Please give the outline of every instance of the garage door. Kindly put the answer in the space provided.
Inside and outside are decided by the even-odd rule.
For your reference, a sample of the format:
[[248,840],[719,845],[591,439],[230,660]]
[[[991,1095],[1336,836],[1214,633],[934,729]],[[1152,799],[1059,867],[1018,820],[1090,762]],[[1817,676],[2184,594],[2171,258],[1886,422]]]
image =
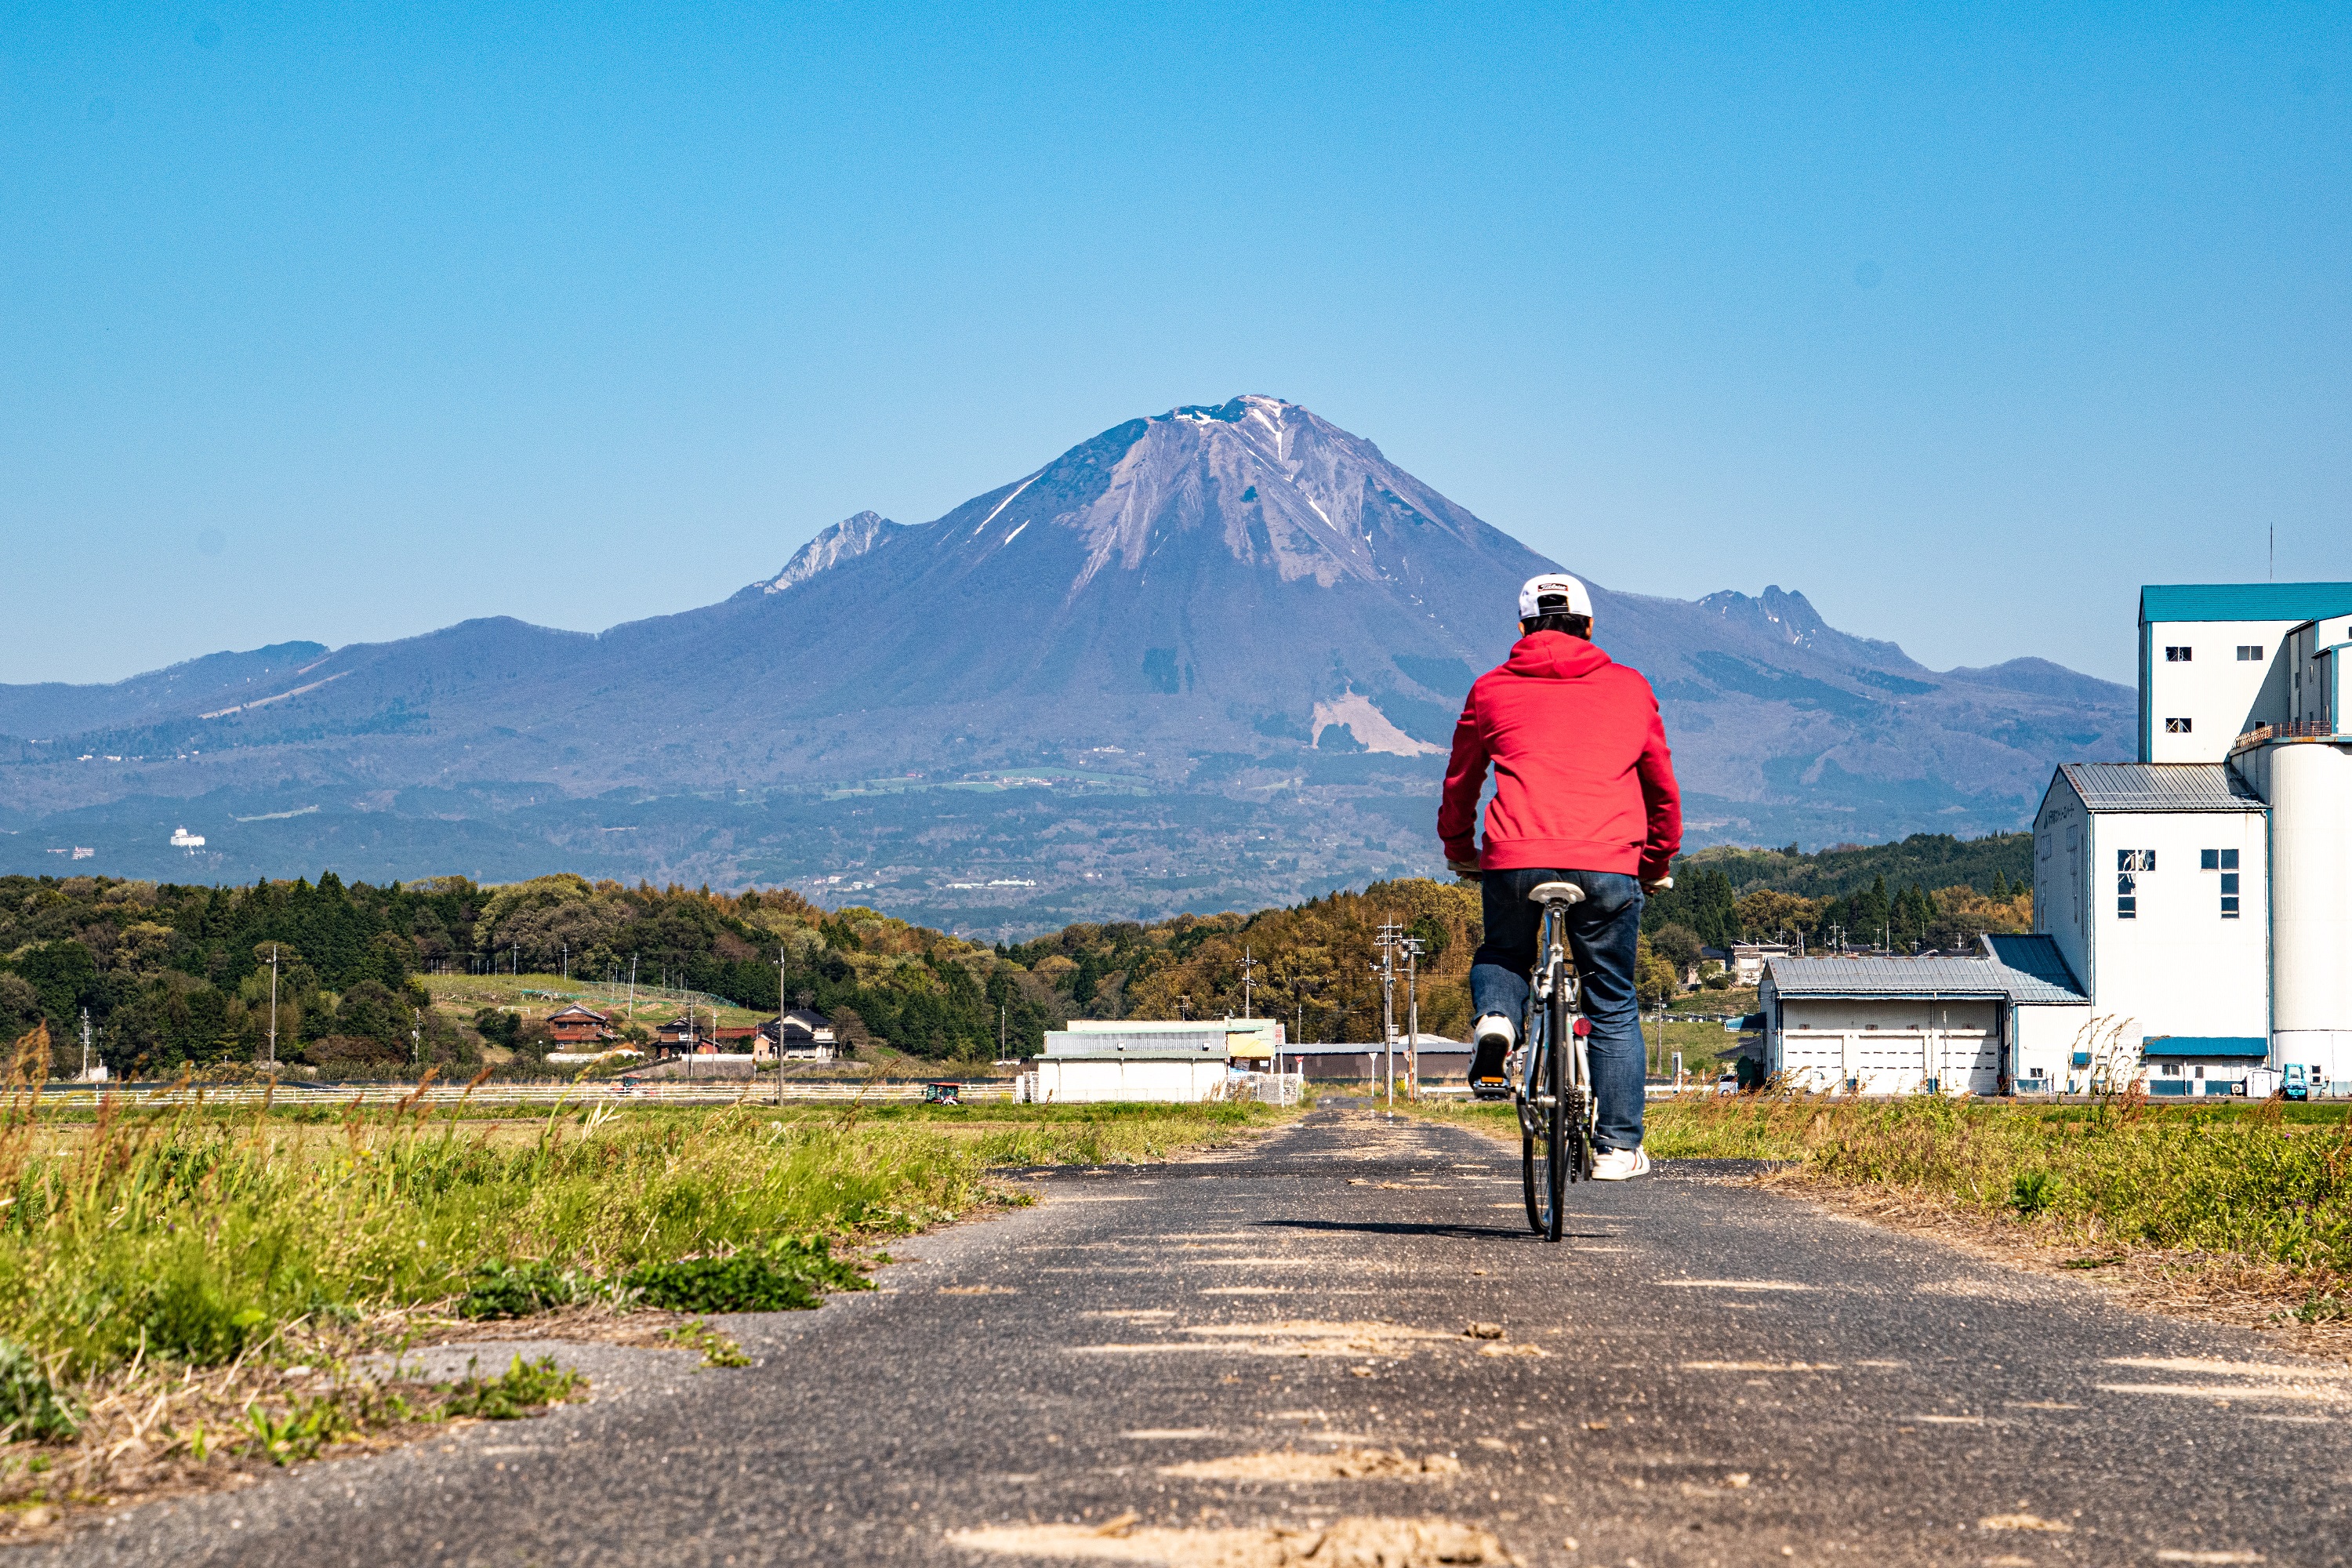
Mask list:
[[1840,1085],[1845,1075],[1844,1056],[1846,1037],[1843,1033],[1788,1029],[1781,1034],[1781,1071],[1792,1088],[1825,1092]]
[[1999,1092],[1999,1036],[1980,1031],[1946,1031],[1937,1037],[1947,1081],[1942,1086],[1948,1091],[1990,1095]]
[[1853,1074],[1859,1080],[1859,1091],[1865,1094],[1886,1095],[1916,1092],[1925,1077],[1925,1036],[1890,1031],[1869,1031],[1853,1034]]

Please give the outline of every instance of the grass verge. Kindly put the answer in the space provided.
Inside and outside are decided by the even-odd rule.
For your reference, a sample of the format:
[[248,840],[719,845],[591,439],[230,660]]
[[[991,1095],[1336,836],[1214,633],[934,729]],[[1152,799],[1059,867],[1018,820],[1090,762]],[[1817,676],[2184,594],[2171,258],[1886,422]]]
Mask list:
[[992,1166],[1146,1160],[1249,1134],[1281,1119],[1265,1107],[917,1108],[557,1110],[530,1124],[430,1113],[419,1103],[345,1113],[337,1126],[288,1122],[265,1106],[228,1112],[109,1099],[94,1120],[47,1119],[38,1105],[47,1063],[28,1037],[0,1103],[0,1516],[38,1528],[64,1507],[195,1482],[200,1471],[306,1455],[442,1415],[497,1415],[465,1401],[521,1396],[420,1388],[364,1396],[335,1369],[383,1347],[478,1334],[483,1325],[553,1310],[572,1326],[593,1318],[804,1307],[864,1282],[857,1247],[950,1220],[998,1199],[986,1175]]
[[[2304,1346],[2337,1354],[2352,1349],[2352,1118],[2339,1106],[2263,1102],[2217,1107],[2165,1106],[2131,1095],[2083,1104],[2042,1105],[1927,1097],[1871,1101],[1767,1094],[1653,1103],[1646,1110],[1646,1145],[1656,1158],[1740,1158],[1788,1163],[1763,1179],[1888,1224],[1956,1236],[2027,1266],[2097,1280],[2143,1307],[2290,1331]],[[1423,1110],[1517,1142],[1511,1107],[1443,1103]]]

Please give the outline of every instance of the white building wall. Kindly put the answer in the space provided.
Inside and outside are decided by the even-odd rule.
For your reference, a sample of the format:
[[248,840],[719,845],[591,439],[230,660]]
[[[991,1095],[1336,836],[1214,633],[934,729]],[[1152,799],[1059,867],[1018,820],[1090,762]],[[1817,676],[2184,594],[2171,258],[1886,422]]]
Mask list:
[[1034,1058],[1036,1100],[1045,1103],[1159,1102],[1188,1103],[1206,1100],[1226,1076],[1223,1059],[1152,1058],[1098,1060],[1045,1055]]
[[2289,718],[2304,723],[2323,722],[2339,730],[2347,728],[2344,675],[2348,643],[2352,643],[2352,616],[2331,616],[2298,628],[2288,640],[2291,652]]
[[2091,967],[2087,865],[2091,815],[2061,773],[2046,796],[2035,824],[2034,931],[2052,936],[2073,973],[2088,985]]
[[2252,748],[2240,760],[2249,783],[2269,801],[2273,867],[2270,908],[2275,985],[2271,1066],[2302,1063],[2309,1072],[2332,1082],[2352,1079],[2352,746],[2289,740]]
[[1921,1092],[1932,1082],[1939,1092],[1992,1094],[1999,1089],[2001,1003],[1987,1000],[1859,999],[1777,996],[1767,1037],[1766,1071],[1783,1075],[1793,1088],[1879,1095]]
[[[2142,624],[2141,761],[2158,763],[2219,763],[2227,757],[2232,741],[2259,722],[2284,720],[2291,710],[2291,655],[2285,645],[2301,621],[2147,622]],[[2168,648],[2186,648],[2191,657],[2183,661],[2167,658]],[[2187,733],[2168,729],[2168,721],[2188,721]],[[2239,658],[2241,647],[2260,650],[2252,659]]]
[[[2087,834],[2089,963],[2075,971],[2091,993],[2095,1011],[2126,1025],[2126,1041],[2158,1035],[2263,1037],[2270,1033],[2265,826],[2263,813],[2249,812],[2095,813]],[[2239,916],[2222,917],[2222,870],[2201,868],[2201,851],[2237,850]],[[2119,870],[2119,854],[2153,851],[2154,870]],[[2130,876],[2135,912],[2130,919],[2120,914],[2120,878]]]
[[2091,1077],[2088,1066],[2075,1067],[2073,1057],[2092,1051],[2095,1009],[2086,1005],[2021,1005],[2011,1009],[2012,1076],[2021,1089],[2037,1079],[2053,1092],[2079,1092],[2087,1088]]

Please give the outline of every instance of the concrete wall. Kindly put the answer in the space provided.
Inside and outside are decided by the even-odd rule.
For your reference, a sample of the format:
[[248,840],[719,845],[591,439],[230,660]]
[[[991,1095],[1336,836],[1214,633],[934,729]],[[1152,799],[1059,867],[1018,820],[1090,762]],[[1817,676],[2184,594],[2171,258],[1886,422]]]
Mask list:
[[2057,1092],[2081,1092],[2087,1089],[2091,1076],[2089,1066],[2074,1067],[2072,1058],[2078,1052],[2088,1054],[2094,1049],[2093,1021],[2101,1016],[2089,1005],[2018,1005],[2011,1008],[2010,1022],[2012,1074],[2021,1087],[2025,1079],[2038,1077]]
[[[2143,623],[2140,705],[2142,762],[2214,763],[2226,759],[2231,742],[2256,723],[2284,719],[2290,710],[2290,658],[2284,645],[2299,621],[2197,622]],[[2184,718],[2192,721],[2189,733],[2167,732],[2166,720]],[[2185,662],[2168,660],[2168,647],[2188,647],[2193,656]],[[2260,658],[2242,661],[2236,654],[2241,645],[2260,647]]]
[[2087,982],[2091,961],[2087,868],[2091,815],[2061,773],[2050,788],[2035,822],[2034,929],[2053,937],[2074,973]]
[[2271,802],[2270,839],[2273,864],[2270,900],[2274,992],[2271,1066],[2300,1063],[2328,1080],[2352,1079],[2352,746],[2289,740],[2251,749],[2240,760],[2249,783]]
[[[2249,812],[2105,813],[2093,815],[2088,856],[2090,964],[2077,973],[2090,990],[2095,1010],[2126,1022],[2126,1041],[2158,1035],[2263,1037],[2270,1033],[2267,848],[2264,814]],[[2221,910],[2224,872],[2201,868],[2202,851],[2238,851],[2239,916],[2226,919]],[[2155,869],[2123,872],[2118,858],[2126,851],[2154,851]],[[2120,878],[2132,879],[2135,914],[2126,920],[2119,911]]]
[[1040,1055],[1034,1062],[1037,1100],[1046,1103],[1088,1103],[1129,1101],[1186,1103],[1204,1101],[1226,1076],[1223,1059],[1162,1059],[1098,1060]]

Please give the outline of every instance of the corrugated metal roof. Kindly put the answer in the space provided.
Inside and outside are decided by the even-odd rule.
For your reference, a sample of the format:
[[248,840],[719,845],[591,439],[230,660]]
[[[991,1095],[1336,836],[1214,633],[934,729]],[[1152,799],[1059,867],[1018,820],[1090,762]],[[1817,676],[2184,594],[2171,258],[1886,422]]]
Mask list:
[[2077,990],[1994,958],[1910,957],[1771,959],[1765,967],[1776,993],[1784,997],[1850,998],[1980,997],[2031,1004],[2070,1005],[2087,1003],[2088,997]]
[[1136,1032],[1122,1035],[1093,1031],[1048,1031],[1044,1036],[1044,1054],[1057,1058],[1084,1057],[1098,1059],[1160,1059],[1209,1058],[1224,1060],[1228,1047],[1227,1036],[1222,1025]]
[[2352,583],[2260,584],[2143,585],[2140,610],[2140,622],[2247,621],[2307,621],[2352,612]]
[[2258,812],[2266,809],[2263,802],[2224,763],[2088,763],[2062,764],[2059,772],[2092,812]]
[[2018,993],[2015,999],[2030,1002],[2088,1002],[2087,993],[2073,973],[2053,937],[2044,934],[1988,934],[1980,939],[1995,960],[2046,989],[2046,994]]

